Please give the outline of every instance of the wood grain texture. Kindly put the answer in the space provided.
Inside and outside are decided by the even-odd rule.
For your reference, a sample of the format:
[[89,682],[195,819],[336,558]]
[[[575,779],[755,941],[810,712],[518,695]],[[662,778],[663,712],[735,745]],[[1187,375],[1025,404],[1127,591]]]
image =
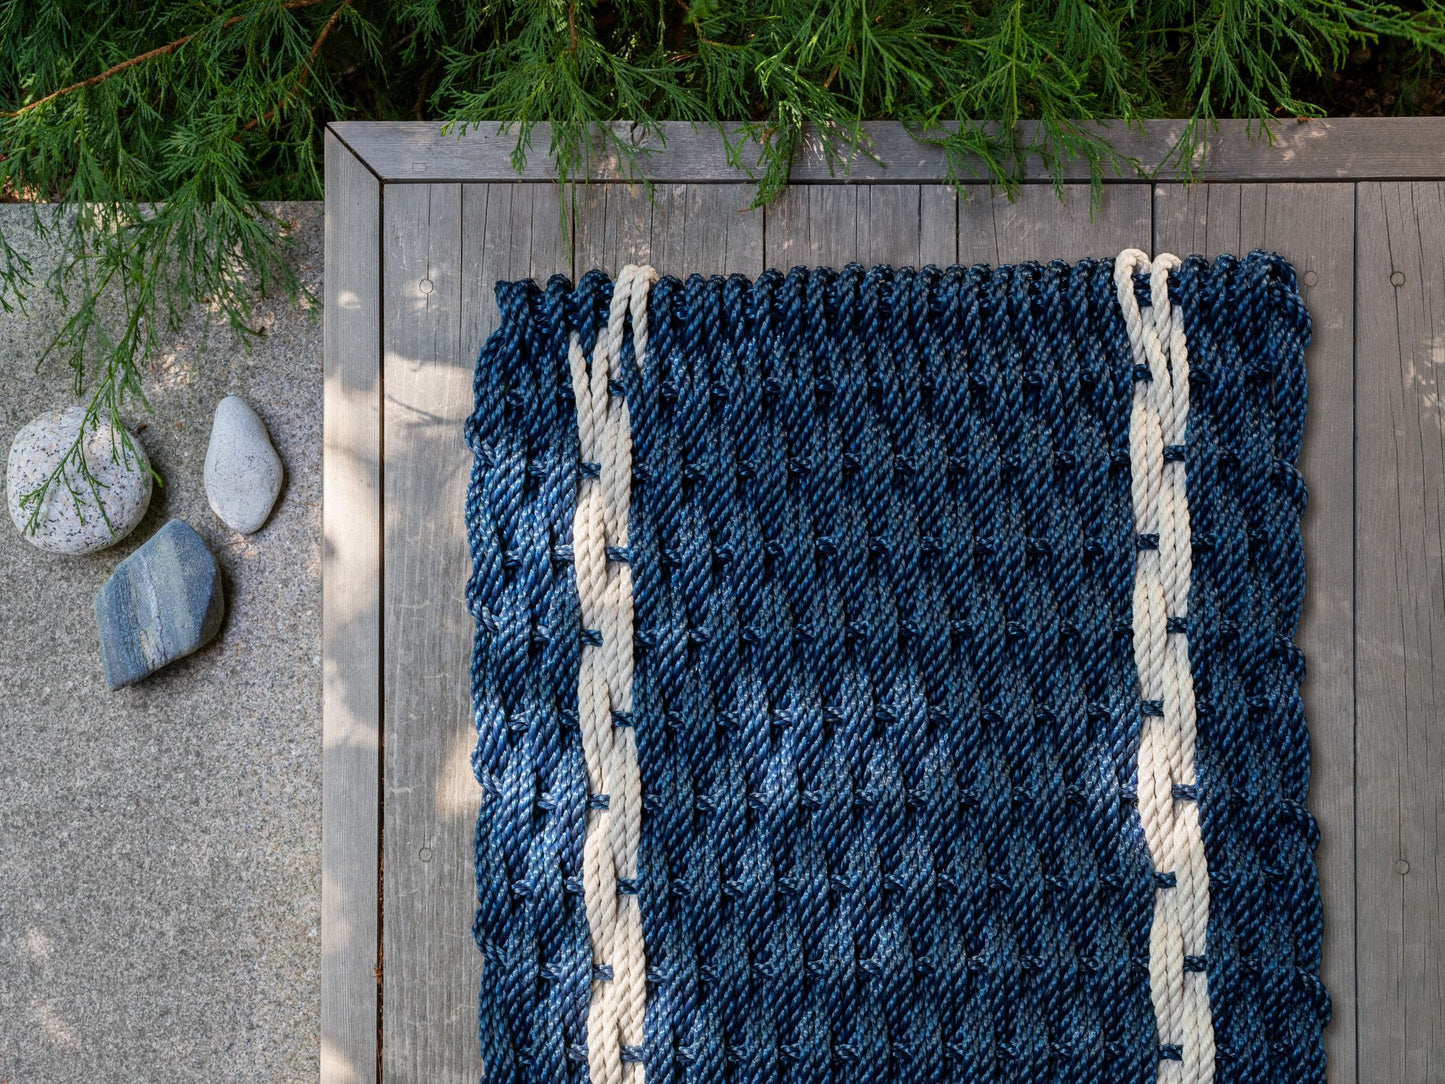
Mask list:
[[1439,183],[1365,184],[1357,192],[1358,379],[1356,385],[1356,587],[1358,755],[1357,809],[1359,968],[1358,1032],[1360,1081],[1440,1081],[1445,1048],[1445,749],[1445,420],[1445,193]]
[[460,521],[467,465],[460,429],[470,404],[471,380],[460,359],[462,272],[462,198],[460,185],[394,186],[386,195],[383,222],[384,481],[385,509],[384,584],[385,680],[383,693],[385,826],[384,838],[382,1067],[384,1081],[473,1082],[482,1069],[475,1048],[474,989],[481,969],[470,937],[469,809],[476,811],[466,770],[470,722],[467,656],[470,622],[461,600],[469,560]]
[[1307,658],[1308,674],[1302,690],[1311,738],[1312,777],[1309,805],[1318,821],[1322,841],[1316,853],[1325,917],[1323,979],[1333,999],[1334,1017],[1325,1034],[1330,1080],[1338,1084],[1355,1082],[1355,885],[1354,792],[1355,694],[1353,677],[1354,541],[1352,530],[1354,491],[1354,186],[1350,184],[1213,184],[1204,186],[1159,185],[1155,192],[1155,251],[1214,256],[1262,248],[1280,252],[1294,264],[1313,323],[1312,342],[1306,356],[1310,407],[1300,464],[1310,495],[1303,522],[1307,589],[1297,642]]
[[684,277],[694,272],[705,275],[739,273],[754,275],[762,270],[763,211],[747,209],[751,197],[746,187],[734,185],[659,185],[653,187],[651,197],[643,186],[591,185],[575,190],[575,265],[578,276],[595,267],[614,276],[625,263],[650,263],[660,274]]
[[[1437,149],[1445,132],[1445,118],[1348,118],[1282,122],[1273,129],[1272,140],[1251,135],[1247,122],[1225,120],[1209,135],[1208,150],[1194,162],[1194,178],[1209,181],[1319,180],[1436,178],[1445,174]],[[518,135],[489,122],[463,134],[442,135],[439,122],[333,122],[329,127],[386,182],[413,182],[551,180],[557,175],[549,153],[550,126],[539,123],[530,136],[531,152],[520,175],[510,160]],[[872,122],[862,125],[869,153],[853,155],[840,163],[828,154],[816,130],[806,129],[790,177],[797,183],[940,183],[953,176],[943,150],[917,141],[895,122]],[[739,144],[740,124],[727,124],[724,130],[677,121],[660,125],[660,139],[624,121],[610,127],[637,149],[640,174],[653,182],[751,182],[759,173],[757,149],[743,144],[735,157],[728,144]],[[1166,164],[1185,126],[1181,120],[1145,121],[1140,132],[1119,123],[1085,125],[1111,137],[1117,149],[1150,172]],[[592,179],[605,182],[637,180],[624,157],[599,141],[591,157]],[[1026,162],[1025,183],[1049,184],[1054,179],[1039,158]],[[1088,165],[1075,159],[1064,167],[1063,180],[1088,180]],[[1037,128],[1030,122],[1021,126],[1021,138],[1028,144]],[[1131,168],[1121,180],[1145,179]]]
[[1150,191],[1148,185],[1111,187],[1103,191],[1097,203],[1091,203],[1089,185],[1066,185],[1057,194],[1052,188],[1024,187],[1012,201],[1002,194],[991,195],[986,187],[971,186],[967,198],[959,204],[958,259],[961,264],[1006,264],[1029,260],[1045,261],[1056,258],[1072,261],[1087,257],[1113,257],[1126,247],[1150,248],[1152,213]]
[[381,471],[379,301],[381,289],[378,264],[381,184],[344,146],[328,134],[325,144],[324,416],[323,493],[323,728],[321,1042],[319,1078],[322,1084],[353,1084],[377,1079],[378,871],[380,712],[380,561]]
[[785,271],[794,266],[828,266],[837,269],[852,261],[866,265],[885,263],[897,267],[948,266],[956,261],[956,231],[958,200],[952,189],[940,185],[840,186],[801,184],[787,188],[766,210],[766,265]]
[[470,707],[469,669],[473,627],[462,592],[471,567],[462,510],[472,457],[463,441],[463,422],[472,409],[472,379],[477,353],[497,319],[492,287],[497,280],[571,273],[571,257],[555,186],[529,185],[417,185],[392,187],[387,194],[383,234],[384,292],[386,541],[385,552],[385,771],[383,1079],[389,1083],[474,1084],[483,1070],[476,1043],[477,998],[483,968],[470,932],[476,902],[473,839],[480,792],[468,765],[475,736]]
[[565,218],[562,212],[563,191],[552,184],[471,184],[463,186],[462,278],[462,337],[459,361],[466,368],[468,380],[486,338],[500,321],[494,293],[497,282],[533,278],[542,286],[553,274],[575,276],[571,230],[572,210],[569,202]]

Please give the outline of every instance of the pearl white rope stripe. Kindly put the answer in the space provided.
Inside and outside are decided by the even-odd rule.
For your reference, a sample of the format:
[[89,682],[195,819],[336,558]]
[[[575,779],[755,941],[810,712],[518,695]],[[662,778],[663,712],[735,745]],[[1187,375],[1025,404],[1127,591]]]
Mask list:
[[[1138,548],[1133,606],[1133,644],[1142,700],[1162,703],[1162,714],[1143,717],[1137,771],[1141,822],[1155,871],[1174,875],[1174,885],[1157,887],[1149,953],[1150,985],[1160,1043],[1181,1047],[1181,1060],[1159,1062],[1159,1084],[1208,1084],[1214,1077],[1215,1046],[1205,972],[1185,970],[1185,958],[1204,956],[1209,903],[1208,874],[1196,802],[1191,795],[1176,798],[1175,787],[1195,787],[1196,713],[1185,626],[1192,566],[1192,542],[1183,455],[1165,453],[1184,446],[1189,395],[1188,360],[1182,314],[1168,297],[1168,274],[1182,263],[1175,255],[1163,254],[1152,260],[1136,248],[1120,252],[1115,264],[1115,283],[1135,363],[1148,367],[1150,379],[1135,382],[1129,434],[1133,513],[1136,534],[1158,536],[1157,548]],[[1135,272],[1150,273],[1151,305],[1141,308],[1132,283]]]
[[647,301],[656,273],[651,267],[624,266],[614,285],[606,330],[596,343],[590,373],[576,333],[570,337],[568,356],[577,411],[580,459],[597,466],[580,477],[573,526],[574,567],[583,626],[600,633],[601,644],[583,644],[580,657],[579,722],[591,796],[606,796],[604,807],[590,809],[584,839],[584,898],[596,970],[587,1020],[588,1065],[591,1084],[642,1084],[645,1075],[640,1061],[623,1059],[623,1047],[641,1047],[645,1001],[645,954],[636,892],[619,892],[619,880],[636,880],[642,797],[636,747],[632,727],[616,725],[614,714],[631,711],[633,670],[633,604],[630,566],[625,558],[610,560],[607,551],[628,547],[632,443],[626,398],[610,394],[609,383],[620,379],[626,317],[631,314],[634,355],[641,366],[647,351]]

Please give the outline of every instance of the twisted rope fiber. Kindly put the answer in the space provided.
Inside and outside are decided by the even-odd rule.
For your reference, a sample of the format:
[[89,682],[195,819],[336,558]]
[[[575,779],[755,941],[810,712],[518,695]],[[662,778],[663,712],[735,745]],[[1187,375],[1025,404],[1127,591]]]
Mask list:
[[[1130,425],[1131,490],[1136,532],[1157,541],[1138,550],[1133,605],[1133,646],[1142,698],[1158,710],[1143,721],[1138,758],[1140,816],[1157,873],[1174,877],[1156,893],[1150,950],[1150,988],[1162,1044],[1180,1047],[1180,1060],[1163,1063],[1158,1079],[1199,1084],[1212,1080],[1215,1054],[1206,978],[1202,971],[1185,972],[1186,957],[1203,957],[1208,913],[1208,874],[1195,799],[1185,793],[1195,790],[1196,708],[1185,633],[1191,569],[1191,536],[1183,459],[1188,401],[1188,358],[1181,311],[1169,301],[1167,275],[1181,264],[1176,256],[1165,254],[1152,261],[1139,250],[1125,250],[1115,262],[1114,276],[1134,359],[1148,377],[1136,383]],[[1141,308],[1132,279],[1137,269],[1150,273],[1151,305]]]
[[[725,279],[583,280],[499,285],[501,320],[478,365],[467,517],[475,565],[467,597],[479,624],[472,676],[478,732],[477,941],[485,961],[478,1022],[489,1081],[587,1081],[612,1068],[654,1081],[1149,1081],[1180,1073],[1190,1043],[1173,1042],[1151,996],[1151,940],[1163,896],[1181,897],[1181,873],[1158,866],[1140,809],[1148,802],[1141,739],[1162,718],[1144,693],[1133,641],[1136,568],[1152,541],[1135,529],[1130,425],[1147,368],[1137,366],[1111,260],[998,268],[804,270]],[[1298,485],[1294,471],[1308,325],[1287,264],[1258,253],[1211,267],[1198,259],[1131,275],[1142,324],[1188,336],[1185,450],[1160,442],[1160,479],[1182,455],[1195,553],[1185,606],[1166,606],[1165,639],[1184,641],[1198,696],[1196,779],[1172,804],[1197,806],[1209,874],[1203,955],[1179,952],[1184,987],[1206,978],[1219,1081],[1323,1080],[1318,989],[1318,897],[1303,804],[1307,741],[1298,707]],[[593,1027],[619,971],[596,956],[587,854],[600,824],[621,910],[635,900],[644,949],[645,1004],[640,1045]],[[611,616],[584,617],[586,585],[616,584],[625,566],[633,595],[631,710],[618,710],[619,671],[600,668],[615,726],[585,730],[588,654],[605,663]],[[625,410],[631,437],[630,509],[622,521],[602,513],[603,565],[578,528],[611,460],[582,446]],[[634,878],[612,846],[619,808],[607,766],[623,730],[633,736],[641,798]]]
[[630,420],[625,399],[619,394],[624,354],[625,323],[631,318],[634,363],[647,353],[647,293],[656,275],[651,269],[628,265],[614,285],[605,333],[599,337],[589,368],[576,331],[569,336],[568,354],[578,422],[579,454],[587,469],[579,483],[573,526],[573,563],[583,626],[592,634],[581,651],[578,698],[580,726],[592,803],[584,842],[583,887],[595,969],[610,971],[594,987],[587,1018],[588,1064],[593,1084],[642,1081],[642,1066],[635,1060],[623,1061],[623,1051],[634,1052],[642,1041],[645,954],[634,883],[640,832],[642,794],[634,738],[627,718],[632,708],[633,642],[632,583],[626,555],[632,469]]

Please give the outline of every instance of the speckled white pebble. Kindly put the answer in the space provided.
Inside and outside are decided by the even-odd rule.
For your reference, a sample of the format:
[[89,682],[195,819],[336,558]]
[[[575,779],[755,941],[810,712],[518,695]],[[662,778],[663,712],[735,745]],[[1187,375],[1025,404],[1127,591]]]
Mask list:
[[35,418],[17,433],[10,447],[7,466],[7,504],[11,518],[26,540],[45,551],[68,554],[83,554],[101,550],[124,538],[143,518],[153,490],[148,459],[138,439],[132,435],[127,449],[118,434],[107,421],[98,419],[87,428],[83,448],[87,468],[98,484],[99,504],[94,489],[72,461],[64,472],[70,486],[59,479],[47,489],[33,533],[27,530],[34,507],[22,504],[22,497],[40,487],[68,454],[84,422],[86,411],[78,407],[53,411]]
[[260,528],[269,516],[281,487],[282,465],[261,419],[244,400],[237,396],[226,396],[217,406],[204,467],[204,482],[208,500],[213,511],[227,526],[241,533],[250,533]]

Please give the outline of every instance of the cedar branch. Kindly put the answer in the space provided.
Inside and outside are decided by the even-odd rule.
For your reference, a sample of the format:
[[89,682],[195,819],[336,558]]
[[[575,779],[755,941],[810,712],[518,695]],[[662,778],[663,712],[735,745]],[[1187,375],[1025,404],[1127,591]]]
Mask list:
[[352,0],[342,0],[321,29],[310,50],[307,59],[303,64],[301,73],[293,87],[282,98],[279,102],[259,118],[254,118],[242,127],[241,132],[249,131],[261,124],[268,123],[296,92],[304,86],[312,70],[312,65],[326,39],[338,21],[343,11],[352,4]]
[[[61,88],[16,110],[5,113],[6,117],[16,117],[72,92],[98,84],[132,67],[158,57],[171,54],[196,37],[197,33],[185,35],[166,44],[132,57],[88,78]],[[314,6],[321,0],[286,0],[279,6],[284,10],[292,10]],[[222,30],[229,28],[242,20],[241,15],[227,20],[222,26]]]

